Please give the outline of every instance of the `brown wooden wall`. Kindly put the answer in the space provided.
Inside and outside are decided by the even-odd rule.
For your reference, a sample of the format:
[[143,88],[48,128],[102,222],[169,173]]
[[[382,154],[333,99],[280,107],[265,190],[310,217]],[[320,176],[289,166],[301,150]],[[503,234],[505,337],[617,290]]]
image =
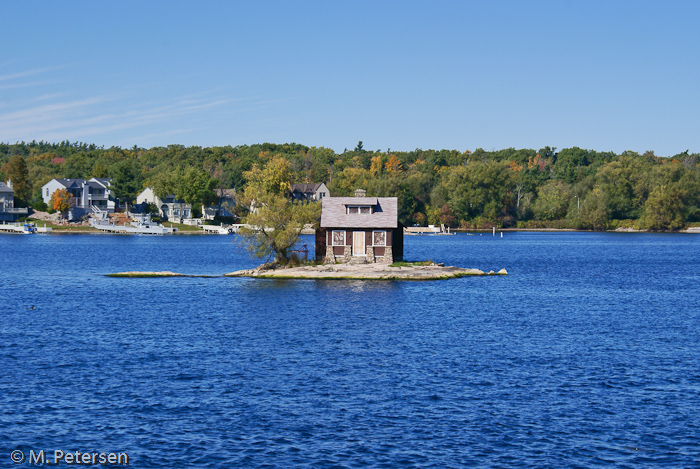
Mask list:
[[403,242],[403,225],[400,223],[398,223],[398,227],[392,231],[392,240],[393,260],[398,261],[403,260],[404,245]]
[[[363,231],[365,234],[365,246],[371,246],[372,242],[372,231],[387,231],[387,236],[386,240],[387,246],[391,246],[394,259],[401,259],[403,256],[403,226],[396,229],[344,229],[346,234],[345,238],[346,246],[352,246],[353,231]],[[339,228],[324,228],[318,230],[316,237],[317,241],[316,245],[317,259],[319,259],[318,255],[321,253],[321,259],[325,254],[326,246],[332,245],[332,232],[335,230],[344,230]],[[336,256],[342,256],[344,253],[344,246],[334,246],[333,251]],[[383,256],[385,252],[385,247],[375,247],[375,256]],[[319,238],[321,238],[323,245],[319,242]]]
[[327,238],[326,232],[326,228],[320,228],[320,227],[316,230],[315,239],[315,259],[318,261],[322,261],[326,254]]

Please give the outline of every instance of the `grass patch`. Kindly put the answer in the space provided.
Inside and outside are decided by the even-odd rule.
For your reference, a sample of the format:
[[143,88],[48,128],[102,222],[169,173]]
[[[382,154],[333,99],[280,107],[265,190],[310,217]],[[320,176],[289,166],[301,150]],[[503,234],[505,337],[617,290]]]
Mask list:
[[403,267],[424,266],[430,266],[434,264],[436,264],[432,261],[427,260],[425,261],[398,261],[393,263],[388,266],[391,267]]
[[408,277],[390,276],[368,277],[335,276],[330,277],[313,277],[291,276],[258,275],[250,278],[262,279],[285,280],[319,280],[323,281],[328,280],[338,280],[345,281],[349,280],[370,281],[421,281],[444,280],[452,278],[459,278],[456,275],[452,276],[420,277]]
[[167,228],[173,227],[178,229],[178,232],[203,232],[203,229],[197,226],[184,224],[174,223],[167,221],[162,223],[162,225]]
[[243,276],[256,279],[277,280],[342,280],[379,281],[422,281],[445,280],[467,277],[486,276],[491,275],[486,273],[470,273],[458,272],[456,273],[446,274],[431,276],[408,277],[389,275],[370,277],[340,276],[333,276],[313,277],[286,275],[257,275]]
[[59,225],[55,224],[48,221],[30,218],[26,221],[29,222],[34,223],[37,228],[41,228],[45,227],[50,228],[53,230],[78,231],[86,231],[95,230],[91,227],[87,226],[81,226]]

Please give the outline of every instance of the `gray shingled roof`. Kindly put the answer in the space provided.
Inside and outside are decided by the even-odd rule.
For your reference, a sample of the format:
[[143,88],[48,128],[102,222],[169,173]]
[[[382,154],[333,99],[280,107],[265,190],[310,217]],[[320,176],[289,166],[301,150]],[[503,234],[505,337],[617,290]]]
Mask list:
[[[321,227],[330,228],[398,228],[397,202],[397,197],[391,197],[375,198],[373,197],[328,197],[322,199]],[[356,206],[359,205],[374,205],[373,214],[346,214],[346,206]]]
[[0,183],[0,192],[8,193],[12,193],[14,192],[13,189],[9,188],[5,183],[1,182]]
[[306,194],[311,194],[315,193],[317,189],[321,186],[321,183],[310,183],[306,184],[291,184],[291,192],[300,192]]
[[85,180],[80,178],[70,179],[58,178],[55,180],[64,186],[64,187],[68,188],[73,187],[78,188],[82,186],[85,182]]

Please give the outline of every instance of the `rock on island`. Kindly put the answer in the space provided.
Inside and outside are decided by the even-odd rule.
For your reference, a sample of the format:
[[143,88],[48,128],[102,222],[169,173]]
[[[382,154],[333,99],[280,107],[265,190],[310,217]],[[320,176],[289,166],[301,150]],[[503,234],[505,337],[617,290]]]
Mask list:
[[245,277],[291,279],[351,279],[374,280],[433,280],[455,278],[470,276],[507,275],[507,271],[503,269],[497,272],[491,271],[487,273],[477,269],[469,269],[437,264],[396,266],[376,264],[330,264],[314,266],[305,266],[286,268],[268,268],[262,266],[255,269],[241,270],[224,275],[230,277]]

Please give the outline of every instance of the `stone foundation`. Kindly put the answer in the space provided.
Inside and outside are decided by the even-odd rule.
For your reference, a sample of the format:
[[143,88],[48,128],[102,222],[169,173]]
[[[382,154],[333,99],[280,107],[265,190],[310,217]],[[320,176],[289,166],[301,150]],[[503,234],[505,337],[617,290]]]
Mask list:
[[334,264],[335,262],[335,256],[333,250],[333,246],[326,246],[326,254],[324,259],[324,263],[328,264],[329,263]]
[[369,245],[366,249],[366,262],[368,263],[372,263],[376,262],[376,260],[374,252],[374,247]]
[[385,247],[385,252],[384,256],[375,256],[374,246],[366,247],[366,256],[353,256],[352,253],[351,246],[344,246],[344,252],[342,256],[338,256],[334,254],[333,246],[327,246],[324,259],[324,263],[329,264],[334,264],[337,262],[352,264],[370,264],[374,263],[387,264],[393,264],[393,259],[392,248],[389,246]]
[[392,264],[393,262],[393,255],[392,248],[391,246],[387,246],[386,248],[385,246],[385,253],[383,257],[377,258],[376,262],[378,263],[385,264]]

